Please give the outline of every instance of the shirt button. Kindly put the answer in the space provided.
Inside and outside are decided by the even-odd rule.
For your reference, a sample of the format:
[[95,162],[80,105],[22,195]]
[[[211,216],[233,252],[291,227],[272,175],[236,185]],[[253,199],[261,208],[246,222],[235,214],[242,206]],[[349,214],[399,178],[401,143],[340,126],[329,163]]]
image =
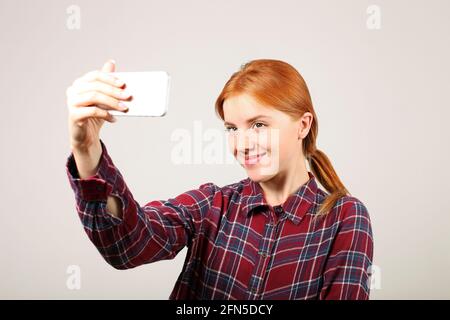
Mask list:
[[282,206],[278,206],[274,207],[274,208],[277,213],[282,213],[283,211],[283,210]]

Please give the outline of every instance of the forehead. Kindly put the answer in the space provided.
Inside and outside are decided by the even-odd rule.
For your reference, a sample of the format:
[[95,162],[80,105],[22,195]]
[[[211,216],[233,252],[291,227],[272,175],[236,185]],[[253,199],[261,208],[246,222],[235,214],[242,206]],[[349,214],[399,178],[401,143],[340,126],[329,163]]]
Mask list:
[[263,105],[256,101],[251,95],[245,94],[241,94],[227,98],[224,102],[223,107],[225,121],[234,121],[245,120],[255,116],[264,115],[269,116],[273,116],[275,112],[275,109],[271,107]]

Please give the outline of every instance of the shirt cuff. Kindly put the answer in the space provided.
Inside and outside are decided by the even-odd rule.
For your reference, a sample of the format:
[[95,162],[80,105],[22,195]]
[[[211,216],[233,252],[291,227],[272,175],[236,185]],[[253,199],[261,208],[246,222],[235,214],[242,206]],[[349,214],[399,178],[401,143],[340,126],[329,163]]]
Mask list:
[[106,201],[113,190],[114,186],[114,182],[112,178],[117,176],[116,170],[108,153],[105,145],[100,138],[100,142],[102,147],[102,152],[97,170],[95,174],[86,178],[80,178],[73,153],[71,153],[66,162],[66,172],[73,190],[77,199],[81,199],[87,201]]

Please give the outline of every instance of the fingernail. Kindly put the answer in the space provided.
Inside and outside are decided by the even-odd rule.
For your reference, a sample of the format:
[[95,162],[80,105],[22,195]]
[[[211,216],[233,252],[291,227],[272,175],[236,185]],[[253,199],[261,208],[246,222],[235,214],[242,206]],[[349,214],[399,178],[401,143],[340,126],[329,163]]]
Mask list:
[[120,100],[118,104],[122,111],[128,111],[128,106],[127,108],[126,104],[121,101]]
[[110,59],[109,61],[114,64],[116,64],[116,61],[114,59]]

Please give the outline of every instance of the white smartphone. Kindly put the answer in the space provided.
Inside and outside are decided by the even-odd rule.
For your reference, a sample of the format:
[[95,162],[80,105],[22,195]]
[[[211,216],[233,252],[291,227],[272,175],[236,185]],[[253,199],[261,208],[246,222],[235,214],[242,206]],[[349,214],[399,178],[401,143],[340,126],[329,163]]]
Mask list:
[[170,82],[170,75],[164,71],[149,71],[147,72],[111,72],[110,74],[123,81],[125,84],[124,90],[130,93],[132,97],[127,100],[121,100],[129,109],[127,113],[115,110],[108,111],[115,116],[137,116],[160,117],[164,116],[167,113],[169,100]]

